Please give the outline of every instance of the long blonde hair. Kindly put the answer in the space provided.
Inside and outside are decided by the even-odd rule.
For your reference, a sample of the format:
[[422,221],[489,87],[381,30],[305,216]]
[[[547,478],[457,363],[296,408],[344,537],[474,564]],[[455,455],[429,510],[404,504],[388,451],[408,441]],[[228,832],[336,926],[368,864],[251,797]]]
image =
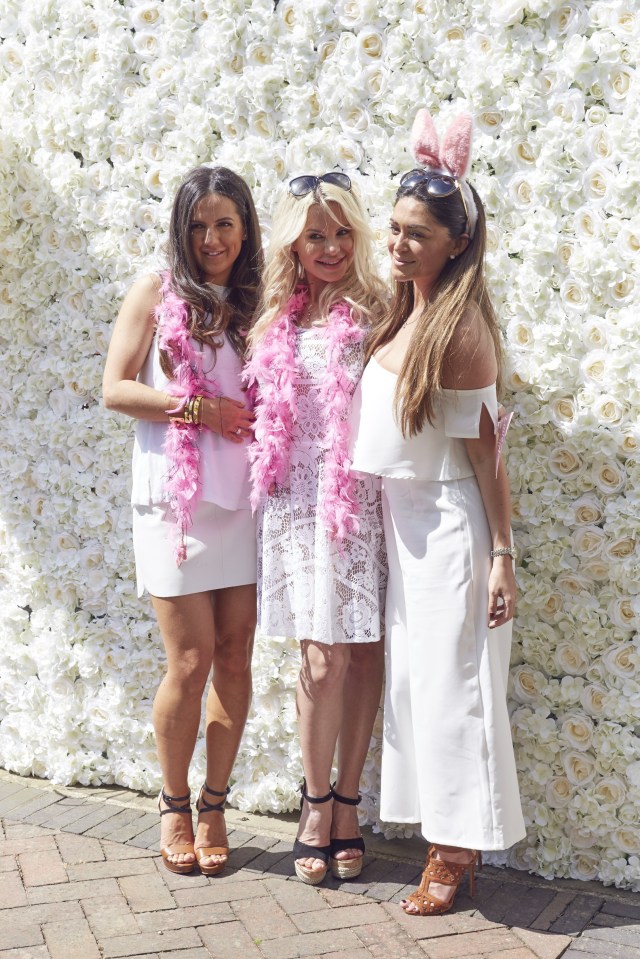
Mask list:
[[[408,437],[419,433],[426,420],[433,423],[437,398],[442,388],[443,370],[456,359],[452,352],[452,341],[457,328],[466,312],[475,306],[479,310],[493,341],[499,372],[503,354],[501,335],[485,283],[484,262],[486,239],[486,220],[483,206],[475,189],[470,187],[479,213],[474,233],[465,250],[454,259],[447,261],[430,293],[429,300],[417,321],[400,372],[396,389],[396,409],[403,434]],[[458,191],[448,197],[430,197],[423,182],[407,187],[401,187],[396,196],[396,203],[405,196],[414,197],[425,203],[430,214],[447,229],[452,240],[461,237],[467,230],[466,214]],[[382,321],[372,332],[367,344],[366,361],[385,344],[392,340],[414,308],[414,290],[412,282],[396,283],[394,299]],[[501,389],[501,376],[498,372],[498,389]]]
[[329,204],[336,203],[353,233],[354,247],[353,263],[343,279],[326,285],[321,293],[319,303],[321,315],[327,317],[333,304],[342,299],[353,307],[356,318],[362,323],[369,324],[385,309],[384,288],[375,271],[372,252],[372,233],[361,203],[354,190],[346,191],[330,183],[322,182],[310,193],[302,197],[296,197],[288,193],[282,198],[275,212],[263,280],[261,303],[257,314],[259,318],[249,333],[248,340],[252,348],[262,338],[270,325],[279,315],[294,292],[296,285],[304,281],[304,275],[292,246],[304,231],[309,210],[314,204],[319,206],[335,221],[336,217]]

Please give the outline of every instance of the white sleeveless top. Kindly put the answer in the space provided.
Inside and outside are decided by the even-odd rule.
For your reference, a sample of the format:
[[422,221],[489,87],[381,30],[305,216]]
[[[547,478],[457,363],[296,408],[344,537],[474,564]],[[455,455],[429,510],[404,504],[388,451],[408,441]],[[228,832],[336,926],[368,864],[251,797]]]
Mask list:
[[394,411],[397,375],[383,368],[374,357],[369,361],[354,395],[351,413],[351,457],[353,470],[395,478],[440,481],[464,478],[475,475],[463,441],[467,438],[478,438],[482,407],[486,407],[497,429],[498,407],[495,383],[483,388],[459,391],[444,389],[436,406],[433,426],[427,420],[420,433],[409,438],[404,437],[397,423]]
[[[249,440],[236,444],[204,427],[198,434],[197,440],[200,453],[200,480],[202,487],[201,501],[214,503],[226,510],[249,509],[250,479],[246,446]],[[164,490],[168,464],[163,452],[163,445],[168,423],[137,420],[132,465],[133,481],[131,502],[135,505],[155,505],[166,501]],[[216,350],[209,345],[194,344],[197,349],[204,351],[203,370],[216,381],[223,396],[247,403],[247,397],[241,388],[240,379],[243,363],[225,334],[222,346]],[[152,346],[136,379],[158,390],[165,389],[169,381],[161,368],[157,335],[154,335]]]

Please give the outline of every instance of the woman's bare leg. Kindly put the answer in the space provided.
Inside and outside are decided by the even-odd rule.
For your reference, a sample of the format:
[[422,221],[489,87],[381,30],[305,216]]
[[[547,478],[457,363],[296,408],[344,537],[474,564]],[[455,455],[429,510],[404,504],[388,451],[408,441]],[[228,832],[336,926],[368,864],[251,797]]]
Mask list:
[[[167,671],[156,693],[153,709],[153,719],[158,753],[166,793],[171,796],[182,796],[189,793],[188,772],[199,727],[202,695],[212,662],[215,630],[211,594],[204,592],[185,596],[165,598],[151,597],[165,647],[167,662]],[[162,846],[167,849],[173,845],[191,842],[193,838],[192,825],[188,815],[164,815],[161,820]],[[195,858],[189,853],[169,857],[172,862],[190,862]]]
[[[327,645],[306,640],[301,643],[302,663],[297,689],[297,712],[304,773],[308,794],[315,797],[325,796],[330,788],[330,776],[338,735],[342,724],[343,704],[343,687],[350,660],[350,646],[343,644]],[[303,842],[316,846],[329,845],[332,803],[310,804],[305,802],[302,809],[298,837]],[[320,872],[327,865],[320,860],[311,858],[299,861],[305,868]]]
[[[216,636],[213,654],[213,675],[206,701],[206,720],[207,784],[214,792],[225,793],[246,722],[251,699],[251,661],[256,620],[256,588],[254,584],[215,590],[213,601]],[[205,812],[201,815],[196,836],[196,847],[226,845],[226,832],[223,812]],[[224,856],[202,857],[204,866],[225,860]],[[218,804],[224,797],[205,793],[204,798],[210,804]]]
[[[343,688],[343,701],[342,722],[338,739],[338,776],[335,789],[338,794],[350,798],[357,798],[362,771],[369,748],[372,730],[380,703],[384,666],[384,641],[354,644],[350,648],[350,659]],[[334,801],[331,838],[347,839],[359,836],[359,828],[356,807]],[[347,849],[336,853],[335,859],[351,859],[362,855],[361,850]]]

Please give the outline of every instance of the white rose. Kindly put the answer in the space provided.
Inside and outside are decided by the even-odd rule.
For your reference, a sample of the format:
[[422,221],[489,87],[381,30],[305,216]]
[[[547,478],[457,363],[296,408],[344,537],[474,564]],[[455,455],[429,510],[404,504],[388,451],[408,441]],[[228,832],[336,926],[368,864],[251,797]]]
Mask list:
[[548,782],[545,792],[547,802],[551,808],[562,808],[568,805],[574,795],[574,791],[573,787],[567,778],[563,776],[561,777],[556,777]]
[[571,750],[565,752],[562,756],[562,762],[567,778],[572,785],[577,786],[585,786],[593,780],[596,770],[594,761],[590,754]]
[[560,446],[552,450],[549,457],[549,468],[554,475],[564,479],[574,478],[580,474],[584,468],[584,464],[576,451],[568,446]]
[[625,469],[614,460],[602,463],[595,463],[592,468],[591,474],[596,487],[604,493],[611,495],[620,492],[624,485],[626,477]]
[[594,849],[572,855],[570,860],[569,873],[570,877],[577,880],[586,881],[596,880],[599,876],[601,857],[599,850]]
[[599,527],[593,526],[586,526],[576,530],[572,537],[572,542],[575,555],[582,559],[590,558],[600,554],[607,540],[606,534]]
[[545,683],[545,676],[540,672],[527,665],[522,665],[515,668],[511,674],[512,691],[511,692],[512,696],[517,702],[522,703],[535,702],[539,697]]
[[382,58],[384,51],[384,38],[383,34],[376,30],[370,29],[366,29],[360,31],[357,35],[357,53],[360,63],[368,64],[373,60]]
[[604,653],[602,657],[602,661],[606,669],[614,675],[624,679],[633,676],[639,664],[637,651],[631,643],[621,643],[610,646]]
[[595,494],[585,494],[572,504],[572,509],[574,513],[575,523],[582,526],[593,526],[599,523],[603,517],[603,510],[601,502]]
[[621,779],[616,774],[610,774],[597,782],[594,788],[593,793],[601,804],[606,805],[611,805],[617,807],[623,803],[626,797],[626,789]]
[[611,831],[610,838],[615,847],[626,855],[632,855],[636,856],[640,854],[640,833],[637,828],[622,828]]
[[615,560],[621,559],[624,560],[634,555],[636,548],[636,540],[628,535],[612,541],[606,546],[605,551],[608,558]]
[[581,705],[586,712],[597,718],[601,718],[605,715],[607,691],[605,687],[595,684],[588,684],[583,689],[580,698]]
[[566,717],[562,724],[560,736],[574,749],[585,750],[591,746],[593,739],[593,733],[594,729],[592,721],[586,716],[581,714],[576,714]]
[[571,675],[581,675],[587,672],[589,664],[589,658],[585,651],[580,648],[576,643],[570,640],[564,640],[558,644],[554,655],[554,659],[559,669]]
[[630,598],[626,597],[613,600],[609,605],[608,610],[609,616],[613,624],[621,629],[630,630],[638,630],[640,627],[640,619],[636,608],[637,602]]

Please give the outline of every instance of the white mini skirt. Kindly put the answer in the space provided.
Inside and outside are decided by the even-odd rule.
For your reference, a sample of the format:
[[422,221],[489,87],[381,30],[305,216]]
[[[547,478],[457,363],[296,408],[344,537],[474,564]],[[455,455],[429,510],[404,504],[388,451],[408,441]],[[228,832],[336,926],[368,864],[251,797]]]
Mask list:
[[257,577],[256,522],[249,509],[226,510],[211,502],[200,502],[195,509],[192,524],[186,537],[187,558],[177,567],[170,533],[175,524],[175,519],[167,504],[133,507],[133,538],[138,596],[142,596],[145,589],[153,596],[170,597],[255,583]]

